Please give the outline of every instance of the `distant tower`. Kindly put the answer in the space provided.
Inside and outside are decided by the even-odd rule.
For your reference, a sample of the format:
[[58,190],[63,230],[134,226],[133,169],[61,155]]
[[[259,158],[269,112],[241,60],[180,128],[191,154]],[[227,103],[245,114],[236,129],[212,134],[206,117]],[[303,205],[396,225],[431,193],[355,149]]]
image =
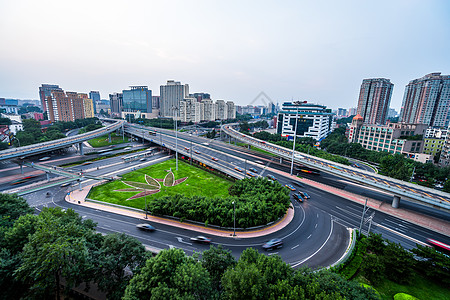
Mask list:
[[358,103],[357,112],[363,119],[364,123],[371,124],[385,124],[392,94],[393,86],[389,79],[381,78],[375,78],[373,79],[364,79],[361,86]]
[[410,81],[408,85],[405,88],[404,96],[399,120],[400,122],[420,124],[425,124],[431,126],[441,127],[448,126],[447,118],[450,105],[450,75],[441,75],[441,73],[430,73],[421,78]]
[[178,115],[178,112],[174,111],[172,107],[180,108],[180,101],[182,101],[189,96],[189,87],[187,84],[183,85],[179,82],[176,82],[172,80],[168,80],[166,85],[160,85],[160,115],[163,117],[169,117],[174,118],[175,115]]
[[89,96],[90,100],[91,98],[93,102],[94,114],[97,114],[97,110],[96,106],[100,101],[100,95],[99,91],[90,91]]

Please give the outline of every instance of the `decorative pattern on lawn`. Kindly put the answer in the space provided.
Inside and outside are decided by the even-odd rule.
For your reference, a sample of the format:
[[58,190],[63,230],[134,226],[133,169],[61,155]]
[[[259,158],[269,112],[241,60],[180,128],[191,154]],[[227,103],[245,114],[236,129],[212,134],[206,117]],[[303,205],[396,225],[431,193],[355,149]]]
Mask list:
[[136,182],[130,181],[120,181],[123,183],[133,188],[130,188],[114,190],[116,192],[140,192],[125,200],[127,201],[143,197],[160,192],[161,185],[160,182],[163,182],[164,186],[168,187],[175,186],[183,182],[189,178],[187,177],[182,178],[175,181],[174,174],[170,171],[165,177],[164,179],[153,178],[145,174],[145,180],[147,183]]
[[168,187],[173,186],[174,182],[175,178],[174,180],[174,175],[172,171],[170,171],[165,177],[163,182],[164,186]]

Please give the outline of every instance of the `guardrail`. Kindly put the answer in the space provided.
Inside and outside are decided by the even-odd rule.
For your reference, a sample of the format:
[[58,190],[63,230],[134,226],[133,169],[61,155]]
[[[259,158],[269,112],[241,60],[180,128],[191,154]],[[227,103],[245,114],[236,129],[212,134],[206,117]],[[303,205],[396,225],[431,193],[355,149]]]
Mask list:
[[80,143],[105,134],[116,130],[122,126],[126,122],[122,120],[117,120],[117,122],[102,128],[89,132],[70,137],[60,139],[41,143],[32,145],[25,146],[12,149],[4,150],[0,152],[0,160],[11,159],[11,158],[27,156],[34,154],[45,152],[69,146],[73,144]]
[[[327,164],[331,163],[330,161],[295,151],[294,154],[294,161],[301,164],[341,177],[348,179],[357,183],[378,188],[396,195],[408,198],[433,207],[437,207],[450,210],[450,202],[443,201],[422,195],[419,195],[413,192],[369,179],[363,177],[362,174],[390,182],[399,184],[424,192],[432,193],[443,197],[448,198],[448,195],[438,191],[424,187],[419,187],[403,181],[372,173],[362,170],[354,170],[360,174],[355,175],[335,168],[330,167],[311,161],[311,159]],[[230,123],[222,126],[223,131],[227,134],[241,141],[279,156],[283,158],[291,160],[293,151],[280,146],[259,140],[255,138],[242,134],[230,127]],[[332,162],[334,166],[341,168],[348,168],[350,167],[338,163]]]

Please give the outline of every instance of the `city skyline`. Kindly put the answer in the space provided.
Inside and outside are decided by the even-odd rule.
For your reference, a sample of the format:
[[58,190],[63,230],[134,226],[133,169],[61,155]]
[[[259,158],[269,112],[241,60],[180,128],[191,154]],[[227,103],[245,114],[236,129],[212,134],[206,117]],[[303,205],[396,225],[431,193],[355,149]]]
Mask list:
[[389,78],[394,85],[391,106],[399,112],[406,84],[412,80],[434,72],[450,74],[449,48],[450,22],[446,14],[450,9],[450,4],[445,1],[383,1],[364,3],[354,1],[315,3],[288,1],[282,4],[251,1],[243,3],[235,1],[220,3],[197,1],[186,3],[179,1],[167,3],[137,1],[132,5],[122,2],[80,1],[75,5],[50,0],[44,4],[31,1],[17,1],[0,3],[0,37],[5,46],[0,49],[0,98],[39,99],[38,88],[41,84],[56,84],[70,91],[99,91],[103,97],[133,85],[145,85],[155,92],[169,79],[189,84],[191,92],[207,92],[215,100],[221,99],[232,100],[237,105],[249,105],[262,91],[276,103],[294,100],[305,100],[332,108],[345,107],[356,107],[361,81],[366,78]]

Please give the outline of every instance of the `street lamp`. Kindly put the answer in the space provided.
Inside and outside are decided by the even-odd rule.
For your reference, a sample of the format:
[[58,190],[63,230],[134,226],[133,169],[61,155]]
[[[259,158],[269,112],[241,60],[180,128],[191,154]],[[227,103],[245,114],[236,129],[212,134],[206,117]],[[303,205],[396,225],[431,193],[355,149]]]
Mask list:
[[177,124],[178,112],[178,108],[175,106],[173,106],[172,109],[174,112],[175,128],[175,133],[176,143],[175,147],[176,155],[176,169],[178,172],[178,157],[177,140]]
[[291,166],[290,175],[293,175],[293,173],[294,159],[295,147],[297,131],[297,127],[298,117],[300,101],[296,101],[292,103],[296,105],[297,105],[297,109],[295,125],[294,132],[294,140],[293,144],[292,157]]
[[236,229],[235,224],[235,201],[232,202],[232,203],[234,207],[233,210],[233,215],[234,223],[234,227],[233,236],[236,236],[235,231],[235,227]]

